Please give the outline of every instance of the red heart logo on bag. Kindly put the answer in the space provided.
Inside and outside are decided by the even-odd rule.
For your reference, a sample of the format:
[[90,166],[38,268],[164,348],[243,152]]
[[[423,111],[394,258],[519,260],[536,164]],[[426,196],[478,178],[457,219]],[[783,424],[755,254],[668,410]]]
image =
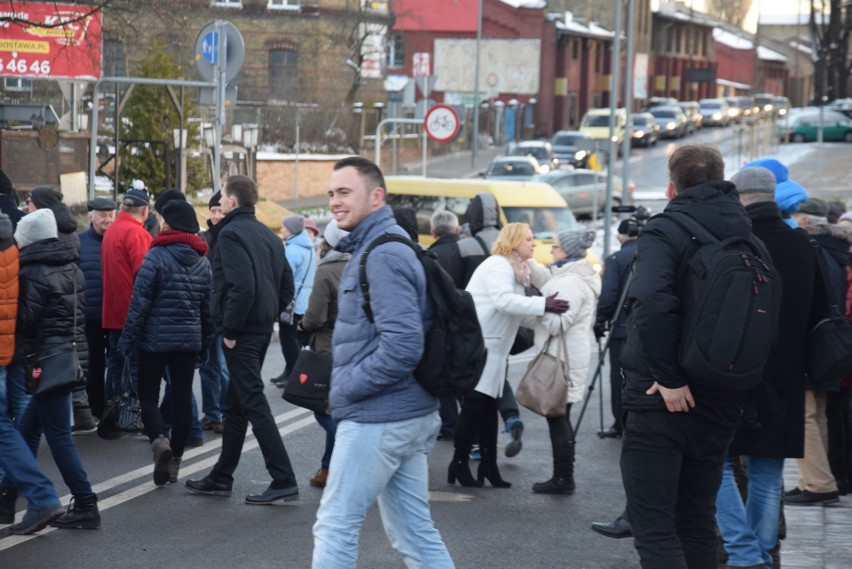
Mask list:
[[308,375],[305,373],[301,373],[299,376],[299,380],[301,384],[305,384],[308,379]]
[[41,368],[33,368],[32,373],[33,380],[34,379],[39,379],[42,373],[42,372]]

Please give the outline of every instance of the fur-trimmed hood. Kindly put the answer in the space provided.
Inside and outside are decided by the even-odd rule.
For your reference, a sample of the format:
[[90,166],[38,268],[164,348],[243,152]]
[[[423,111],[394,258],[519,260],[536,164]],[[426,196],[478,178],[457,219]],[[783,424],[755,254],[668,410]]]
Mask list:
[[816,237],[824,235],[845,241],[852,246],[852,226],[823,223],[819,224],[813,224],[802,227],[811,237]]

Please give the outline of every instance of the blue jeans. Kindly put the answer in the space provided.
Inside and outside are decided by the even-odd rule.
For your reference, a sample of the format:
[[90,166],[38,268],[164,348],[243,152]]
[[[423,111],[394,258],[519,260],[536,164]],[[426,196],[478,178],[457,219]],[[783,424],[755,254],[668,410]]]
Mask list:
[[[71,435],[71,394],[65,394],[32,398],[22,417],[20,431],[30,450],[33,457],[37,456],[40,439],[43,432],[55,463],[68,487],[73,495],[92,494],[92,489]],[[0,486],[9,486],[5,479]]]
[[203,359],[199,369],[199,374],[201,379],[202,397],[202,409],[203,417],[211,421],[222,422],[230,377],[222,346],[222,335],[217,335],[202,354]]
[[780,508],[784,459],[753,457],[746,457],[748,468],[748,489],[746,503],[743,502],[735,481],[731,459],[725,459],[722,482],[716,498],[717,522],[728,557],[728,565],[735,567],[745,567],[762,564],[769,568],[774,564],[770,552],[776,546]]
[[[26,391],[25,372],[25,364],[23,360],[18,361],[14,361],[5,367],[6,373],[7,401],[8,410],[15,423],[16,427],[20,428],[21,418],[30,401],[31,395]],[[7,409],[4,405],[3,409]]]
[[313,569],[331,569],[354,568],[356,564],[359,532],[367,512],[377,499],[384,527],[392,546],[401,552],[408,568],[453,569],[454,564],[431,518],[428,496],[428,473],[427,454],[434,444],[440,425],[439,415],[436,411],[417,418],[389,423],[357,423],[347,419],[339,423],[326,487],[323,493],[314,529]]
[[5,411],[8,405],[7,374],[7,366],[1,366],[0,371],[0,428],[0,477],[4,487],[12,487],[28,500],[28,509],[36,510],[59,506],[59,499],[52,483],[43,473],[37,463],[35,458],[9,416]]
[[326,432],[325,449],[321,461],[321,468],[328,469],[330,465],[330,462],[335,442],[337,423],[329,414],[315,412],[314,416],[317,422]]

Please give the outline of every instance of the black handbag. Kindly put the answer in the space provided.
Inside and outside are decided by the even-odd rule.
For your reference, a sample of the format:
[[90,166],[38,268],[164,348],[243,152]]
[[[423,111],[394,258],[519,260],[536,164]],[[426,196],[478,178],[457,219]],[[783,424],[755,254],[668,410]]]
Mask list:
[[79,390],[86,387],[86,375],[78,359],[76,334],[77,330],[77,289],[76,276],[72,269],[73,295],[73,327],[74,335],[69,346],[64,339],[56,338],[54,342],[49,338],[41,338],[42,349],[39,354],[33,354],[26,357],[26,389],[29,394],[40,397],[48,397]]
[[106,406],[103,414],[98,423],[97,433],[99,437],[107,440],[119,438],[128,434],[144,432],[144,426],[142,422],[140,401],[133,389],[131,368],[129,358],[125,358],[122,373],[122,379],[121,394],[110,401]]
[[330,354],[323,354],[305,349],[300,352],[284,390],[281,398],[295,405],[320,413],[328,413],[328,404],[332,364],[332,358]]
[[827,297],[831,303],[829,314],[814,326],[809,335],[807,358],[809,382],[818,387],[837,385],[842,379],[852,371],[852,320],[845,318],[839,306],[835,303],[827,279],[828,274],[825,268],[822,255],[815,240],[811,240],[811,244],[815,247],[817,262],[826,290]]

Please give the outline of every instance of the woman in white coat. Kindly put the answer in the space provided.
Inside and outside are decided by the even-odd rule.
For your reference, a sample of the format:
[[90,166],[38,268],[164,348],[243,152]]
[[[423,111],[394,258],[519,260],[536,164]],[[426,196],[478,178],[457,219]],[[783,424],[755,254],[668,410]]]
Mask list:
[[566,409],[564,417],[547,417],[553,456],[553,475],[550,480],[533,484],[533,492],[552,494],[573,494],[575,487],[573,474],[574,458],[574,436],[570,419],[571,405],[581,401],[585,390],[592,350],[593,330],[597,302],[601,289],[601,278],[585,260],[586,251],[594,241],[595,233],[587,230],[559,232],[557,244],[553,244],[552,253],[554,261],[550,266],[552,277],[541,289],[544,295],[556,294],[570,302],[571,310],[561,315],[546,314],[539,322],[535,330],[535,346],[541,351],[548,339],[552,338],[547,352],[556,357],[558,353],[560,332],[564,335],[569,373],[569,386]]
[[[529,225],[520,223],[511,223],[504,227],[494,243],[491,256],[484,260],[474,272],[467,287],[473,298],[488,354],[483,372],[474,390],[463,397],[455,435],[455,453],[448,472],[448,483],[453,483],[457,478],[462,486],[481,486],[486,477],[494,487],[510,487],[509,483],[502,480],[496,463],[498,418],[497,404],[503,389],[508,355],[520,325],[525,318],[542,316],[547,312],[561,313],[568,310],[568,303],[555,297],[525,296],[525,288],[532,286],[542,287],[550,276],[550,272],[531,259],[536,245]],[[468,459],[473,439],[478,433],[482,457],[476,480],[470,473]]]

